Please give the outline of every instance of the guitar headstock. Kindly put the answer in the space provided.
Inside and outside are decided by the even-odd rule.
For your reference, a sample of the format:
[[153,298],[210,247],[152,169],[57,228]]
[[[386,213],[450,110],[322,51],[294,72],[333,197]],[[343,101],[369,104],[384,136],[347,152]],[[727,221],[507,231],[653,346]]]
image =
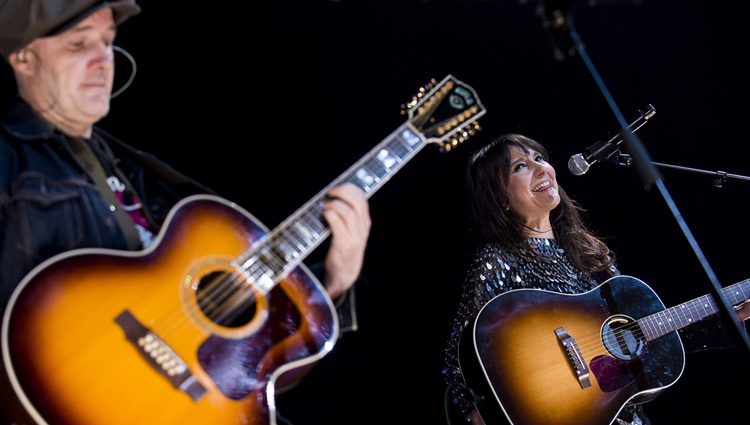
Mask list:
[[423,87],[419,91],[409,102],[402,106],[402,113],[407,114],[410,122],[418,132],[422,134],[426,142],[439,143],[444,151],[449,151],[465,141],[480,129],[479,125],[476,121],[486,112],[473,88],[458,80],[450,74],[438,83],[433,79],[430,83]]

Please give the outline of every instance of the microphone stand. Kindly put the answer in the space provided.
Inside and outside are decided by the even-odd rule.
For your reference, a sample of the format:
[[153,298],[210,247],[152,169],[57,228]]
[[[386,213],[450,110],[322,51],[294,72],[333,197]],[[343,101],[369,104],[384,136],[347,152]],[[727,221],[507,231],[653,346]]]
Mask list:
[[[750,181],[750,177],[742,175],[728,173],[720,170],[712,171],[658,162],[652,161],[652,164],[664,168],[673,169],[707,175],[714,177],[713,186],[717,188],[722,188],[724,184],[728,179],[732,179]],[[632,159],[629,155],[617,152],[606,160],[610,161],[622,166],[630,166],[632,163]]]
[[[645,190],[650,190],[651,186],[656,186],[678,224],[704,270],[710,282],[711,293],[716,301],[721,307],[720,312],[731,323],[736,337],[743,343],[746,350],[750,354],[750,341],[733,309],[721,292],[722,287],[719,283],[717,278],[668,191],[661,177],[639,137],[634,133],[628,130],[628,125],[620,110],[588,55],[585,49],[584,45],[575,29],[572,16],[568,11],[563,11],[564,6],[570,6],[569,2],[563,1],[561,7],[552,11],[555,25],[551,26],[557,30],[561,30],[567,27],[568,33],[572,40],[574,49],[583,61],[609,106],[621,128],[625,146],[632,156],[635,167],[644,185]],[[537,7],[538,15],[546,15],[544,8],[544,1],[540,1]]]

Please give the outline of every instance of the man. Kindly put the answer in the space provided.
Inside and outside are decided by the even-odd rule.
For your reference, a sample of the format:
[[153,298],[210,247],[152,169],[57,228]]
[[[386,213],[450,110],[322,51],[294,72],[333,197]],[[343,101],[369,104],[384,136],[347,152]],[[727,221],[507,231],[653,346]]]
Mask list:
[[[206,187],[182,174],[152,156],[129,147],[97,127],[96,123],[109,113],[114,71],[113,44],[118,26],[141,10],[134,0],[103,1],[93,0],[30,0],[0,2],[0,52],[14,72],[19,96],[0,120],[0,313],[4,309],[13,290],[30,270],[48,258],[73,249],[94,247],[124,250],[140,250],[151,246],[173,206],[187,195],[211,192]],[[337,302],[344,317],[351,307],[341,307],[352,298],[346,295],[359,276],[370,227],[367,201],[361,191],[350,184],[331,189],[322,213],[333,235],[320,275],[328,295]]]

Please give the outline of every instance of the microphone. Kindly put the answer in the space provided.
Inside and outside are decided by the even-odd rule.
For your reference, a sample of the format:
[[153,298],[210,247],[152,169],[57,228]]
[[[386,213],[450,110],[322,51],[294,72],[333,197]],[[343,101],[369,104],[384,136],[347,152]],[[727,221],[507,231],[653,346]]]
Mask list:
[[568,162],[568,168],[572,174],[579,176],[585,174],[593,163],[606,160],[610,157],[619,154],[619,145],[623,140],[622,133],[618,133],[618,135],[606,142],[600,141],[590,146],[582,153],[575,154],[571,156]]
[[[630,157],[620,152],[619,146],[624,140],[622,131],[607,141],[599,141],[588,147],[581,153],[575,154],[571,156],[568,162],[568,168],[571,173],[577,176],[583,175],[589,170],[590,166],[599,161],[611,161],[623,165],[630,165]],[[645,111],[639,111],[641,116],[628,126],[627,131],[633,133],[645,124],[649,119],[655,115],[655,109],[650,103]]]

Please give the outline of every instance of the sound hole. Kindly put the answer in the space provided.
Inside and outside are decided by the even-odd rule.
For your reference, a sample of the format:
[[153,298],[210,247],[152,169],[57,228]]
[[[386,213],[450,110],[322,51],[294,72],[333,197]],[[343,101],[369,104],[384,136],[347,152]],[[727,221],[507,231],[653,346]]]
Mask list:
[[602,329],[602,341],[605,347],[611,355],[623,360],[632,360],[638,357],[643,349],[645,342],[642,331],[635,321],[629,317],[621,315],[617,315],[608,319]]
[[255,295],[251,287],[244,278],[234,274],[221,271],[217,271],[204,275],[198,282],[196,293],[196,300],[200,309],[205,316],[218,325],[231,328],[239,328],[250,322],[255,315],[256,311]]

